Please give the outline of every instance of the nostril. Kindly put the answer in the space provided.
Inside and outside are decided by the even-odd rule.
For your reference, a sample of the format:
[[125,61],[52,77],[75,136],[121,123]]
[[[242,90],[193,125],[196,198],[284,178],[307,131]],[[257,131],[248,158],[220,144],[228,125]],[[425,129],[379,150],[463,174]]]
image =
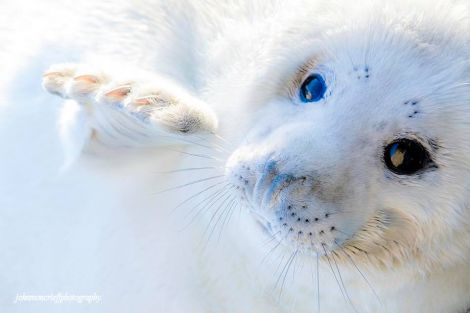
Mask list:
[[266,170],[258,181],[255,186],[256,193],[259,195],[258,199],[261,203],[261,206],[268,205],[275,199],[279,196],[281,191],[290,184],[292,180],[292,176],[288,174],[280,174],[275,176]]
[[262,203],[265,199],[265,193],[267,188],[273,183],[273,179],[275,175],[276,167],[276,162],[272,161],[269,161],[264,164],[256,168],[258,169],[260,174],[254,185],[253,194],[253,199],[258,202],[258,201]]

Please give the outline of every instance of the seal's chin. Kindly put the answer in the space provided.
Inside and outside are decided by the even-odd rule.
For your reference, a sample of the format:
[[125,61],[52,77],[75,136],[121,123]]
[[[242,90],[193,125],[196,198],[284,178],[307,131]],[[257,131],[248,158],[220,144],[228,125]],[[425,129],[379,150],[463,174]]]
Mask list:
[[296,210],[293,205],[286,209],[281,205],[274,208],[270,206],[269,211],[265,208],[252,207],[249,212],[256,221],[263,233],[268,237],[279,242],[289,248],[305,254],[318,254],[322,255],[341,248],[342,244],[348,239],[336,226],[332,226],[335,222],[333,217],[328,214],[323,214],[322,220],[318,217],[309,217],[312,215],[305,209],[300,208]]

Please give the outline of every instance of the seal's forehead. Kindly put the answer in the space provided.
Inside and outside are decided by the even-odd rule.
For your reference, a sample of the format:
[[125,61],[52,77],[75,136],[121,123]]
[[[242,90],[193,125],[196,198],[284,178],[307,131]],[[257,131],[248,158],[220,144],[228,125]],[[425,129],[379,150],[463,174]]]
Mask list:
[[[469,31],[464,31],[466,22],[454,27],[457,21],[447,22],[441,19],[435,21],[424,18],[417,10],[406,15],[398,15],[391,18],[369,18],[367,23],[354,25],[347,21],[344,25],[338,24],[330,25],[330,29],[326,30],[320,40],[310,39],[311,51],[309,57],[300,56],[296,75],[292,81],[297,82],[306,74],[324,65],[333,69],[336,75],[355,75],[358,79],[371,77],[370,81],[381,79],[382,83],[400,85],[404,88],[418,86],[425,90],[433,86],[439,86],[443,84],[454,84],[469,77],[470,48],[469,41]],[[370,70],[374,71],[374,77],[371,76]],[[412,81],[414,86],[408,86]],[[293,60],[289,58],[286,63]],[[379,11],[379,15],[385,12]]]
[[[385,61],[383,54],[389,50],[398,49],[403,56],[407,53],[418,55],[423,58],[434,58],[449,55],[456,57],[469,57],[470,25],[470,4],[460,5],[456,0],[453,6],[447,1],[435,0],[432,5],[427,1],[416,1],[404,3],[399,0],[379,4],[372,1],[364,1],[360,6],[344,1],[333,1],[322,6],[321,14],[315,13],[313,8],[306,5],[303,14],[299,14],[297,19],[286,23],[279,40],[284,41],[286,48],[291,51],[297,47],[306,50],[310,49],[329,54],[334,57],[346,52],[351,59],[356,59],[375,56]],[[307,47],[310,42],[311,48]]]
[[[296,8],[297,1],[291,3],[292,10],[284,10],[273,18],[256,20],[256,28],[250,23],[237,25],[237,29],[229,29],[226,35],[220,37],[221,46],[211,49],[213,56],[208,64],[215,69],[217,74],[208,78],[218,86],[230,85],[232,89],[236,87],[239,94],[245,94],[251,107],[268,102],[272,99],[294,94],[308,72],[323,66],[338,78],[336,86],[364,86],[349,79],[356,69],[360,72],[361,82],[373,82],[395,88],[414,89],[406,98],[419,95],[440,84],[451,85],[463,80],[462,62],[469,62],[470,54],[470,33],[469,28],[470,14],[465,10],[457,14],[449,4],[442,6],[443,1],[435,0],[435,7],[412,3],[382,6],[376,5],[371,1],[360,6],[344,1],[335,1],[320,8],[305,4],[301,10]],[[366,69],[370,69],[371,73],[367,76]],[[463,19],[462,14],[468,17]]]

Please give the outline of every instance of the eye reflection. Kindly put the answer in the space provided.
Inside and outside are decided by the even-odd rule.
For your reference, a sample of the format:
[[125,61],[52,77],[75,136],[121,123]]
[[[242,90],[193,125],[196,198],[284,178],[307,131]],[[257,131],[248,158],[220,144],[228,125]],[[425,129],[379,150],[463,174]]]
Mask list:
[[309,76],[302,84],[300,91],[300,97],[301,101],[305,103],[312,102],[317,102],[323,98],[327,88],[326,84],[323,78],[320,74],[314,73]]
[[410,175],[415,173],[424,168],[429,161],[429,155],[425,148],[417,141],[408,139],[400,139],[393,142],[386,147],[384,153],[384,160],[387,167],[393,172],[400,175]]

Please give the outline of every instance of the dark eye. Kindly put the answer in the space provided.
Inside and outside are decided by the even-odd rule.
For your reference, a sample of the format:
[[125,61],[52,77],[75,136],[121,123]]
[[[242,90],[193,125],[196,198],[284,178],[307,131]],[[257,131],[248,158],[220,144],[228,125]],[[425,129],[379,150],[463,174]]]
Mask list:
[[430,159],[427,151],[421,144],[414,140],[406,139],[400,139],[393,142],[386,147],[384,153],[384,158],[386,166],[393,172],[400,175],[410,175],[415,173],[424,168]]
[[301,101],[306,103],[311,102],[316,102],[322,99],[326,91],[327,87],[325,82],[323,78],[320,74],[312,74],[303,82],[300,91],[300,97]]

